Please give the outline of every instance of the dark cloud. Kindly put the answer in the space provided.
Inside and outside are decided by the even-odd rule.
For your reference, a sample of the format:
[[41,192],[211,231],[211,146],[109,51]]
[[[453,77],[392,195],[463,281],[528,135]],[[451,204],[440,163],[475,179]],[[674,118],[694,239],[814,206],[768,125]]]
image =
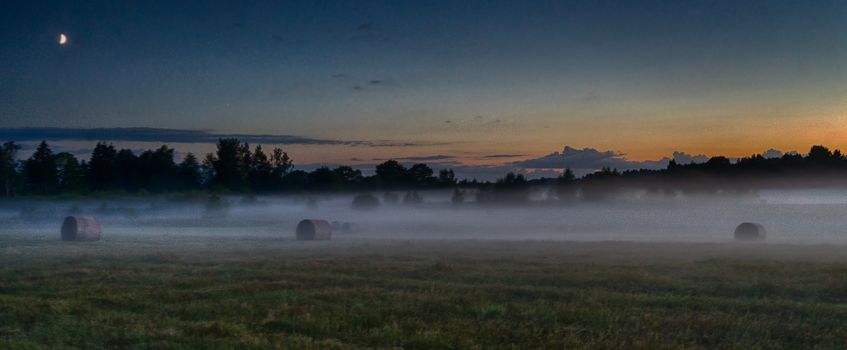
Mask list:
[[702,163],[708,162],[709,157],[705,155],[692,155],[684,152],[676,151],[673,154],[672,159],[678,164]]
[[369,84],[374,85],[378,85],[383,83],[385,81],[381,80],[375,79],[369,81]]
[[346,75],[342,73],[337,73],[332,75],[332,78],[341,79],[346,78]]
[[215,143],[220,138],[237,138],[245,142],[263,144],[285,144],[365,146],[378,147],[416,146],[424,144],[409,142],[396,142],[388,140],[374,141],[342,140],[320,139],[289,135],[255,134],[221,134],[200,130],[152,128],[93,128],[89,129],[77,128],[31,128],[0,128],[0,140],[30,141],[49,140],[47,141],[68,140],[97,141],[124,141],[178,143]]
[[710,158],[705,155],[693,155],[685,152],[677,151],[673,152],[672,157],[664,157],[660,159],[639,161],[627,159],[624,153],[609,150],[602,151],[592,148],[575,149],[566,145],[562,152],[556,152],[537,158],[514,162],[511,165],[527,169],[571,169],[578,175],[583,175],[607,167],[622,170],[653,169],[665,169],[671,159],[680,164],[703,163]]
[[571,169],[577,173],[585,173],[594,171],[606,167],[622,170],[645,169],[660,169],[666,167],[670,159],[666,157],[659,160],[635,161],[628,160],[623,153],[612,151],[600,151],[593,148],[588,148],[578,149],[567,146],[565,146],[562,152],[555,152],[542,157],[515,162],[512,164],[518,167],[530,169]]
[[356,85],[357,86],[353,86],[352,89],[358,91],[362,90],[364,89],[360,86]]

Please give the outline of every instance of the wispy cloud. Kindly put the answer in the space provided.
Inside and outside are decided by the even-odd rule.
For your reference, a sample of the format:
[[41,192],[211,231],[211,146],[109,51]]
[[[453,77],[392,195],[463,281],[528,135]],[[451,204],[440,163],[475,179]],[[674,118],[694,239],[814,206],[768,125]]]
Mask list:
[[372,160],[377,161],[385,161],[391,159],[399,161],[436,161],[451,160],[456,158],[454,156],[444,155],[430,155],[428,156],[412,156],[406,157],[384,158],[377,158]]
[[482,157],[485,158],[494,159],[501,158],[513,158],[527,156],[526,154],[494,154],[492,155],[486,155]]
[[245,142],[263,144],[313,145],[337,145],[379,147],[408,147],[433,144],[409,142],[397,142],[389,140],[368,141],[323,139],[289,135],[259,134],[237,134],[217,133],[201,130],[153,128],[51,128],[27,127],[25,128],[0,128],[0,140],[29,141],[46,140],[50,141],[69,140],[94,141],[124,141],[147,142],[182,143],[215,143],[221,138],[237,138]]

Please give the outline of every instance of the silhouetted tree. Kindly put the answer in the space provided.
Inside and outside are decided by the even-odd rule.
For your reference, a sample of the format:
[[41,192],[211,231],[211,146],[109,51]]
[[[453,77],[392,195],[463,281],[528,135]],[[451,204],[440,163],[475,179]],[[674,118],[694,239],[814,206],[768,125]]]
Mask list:
[[59,191],[64,192],[83,192],[85,189],[85,165],[79,161],[74,155],[66,152],[62,152],[55,155],[58,177]]
[[177,175],[177,166],[174,161],[174,149],[170,148],[165,145],[163,145],[155,150],[145,150],[138,158],[140,180],[139,178],[140,187],[151,192],[162,192],[174,190],[178,184]]
[[297,191],[301,191],[307,188],[309,184],[309,173],[301,170],[295,170],[287,173],[283,178],[283,184],[282,188],[285,190]]
[[481,189],[477,196],[477,201],[483,203],[506,203],[517,204],[524,203],[529,200],[529,185],[524,175],[510,172],[503,177],[497,180],[494,184]]
[[433,171],[430,167],[425,164],[420,163],[414,165],[408,169],[407,174],[408,179],[407,183],[411,185],[411,187],[424,188],[432,186],[436,184],[437,179],[433,175]]
[[395,160],[388,160],[376,166],[375,175],[378,185],[383,188],[390,189],[394,189],[402,187],[407,184],[407,169]]
[[279,180],[276,180],[274,176],[273,166],[270,160],[262,150],[261,146],[257,145],[250,159],[250,167],[248,173],[248,180],[253,191],[258,192],[265,192],[273,189],[276,184]]
[[316,169],[309,173],[308,178],[308,188],[317,191],[336,191],[341,189],[342,184],[342,180],[338,173],[335,172],[329,168],[324,166]]
[[24,170],[26,177],[27,186],[35,193],[46,195],[53,193],[58,185],[58,174],[56,160],[46,141],[42,141],[29,159],[24,162]]
[[582,199],[586,201],[599,201],[608,199],[619,191],[622,174],[616,169],[612,169],[605,167],[599,171],[586,175],[580,183],[580,191]]
[[177,171],[177,176],[181,189],[186,190],[195,190],[199,188],[202,182],[201,171],[200,165],[197,160],[196,156],[189,152],[178,166]]
[[457,182],[454,171],[451,169],[443,169],[439,171],[438,182],[440,186],[455,186]]
[[247,178],[249,167],[249,146],[241,143],[238,139],[232,138],[226,138],[218,140],[216,153],[207,157],[214,171],[212,185],[219,185],[233,191],[243,191],[248,187]]
[[575,176],[573,172],[569,169],[565,169],[561,175],[556,179],[555,189],[557,197],[560,201],[567,202],[573,201],[576,197],[577,193],[577,187],[575,183]]
[[15,186],[17,182],[18,174],[17,152],[21,147],[14,142],[10,141],[11,142],[5,142],[0,149],[0,183],[3,187],[3,194],[8,197],[15,195]]
[[150,169],[146,169],[140,164],[139,159],[131,149],[119,149],[116,155],[117,183],[119,187],[128,192],[137,192],[142,185],[142,178],[149,175]]
[[111,144],[107,144],[103,142],[98,142],[93,151],[88,166],[88,171],[87,178],[90,188],[94,190],[110,190],[115,188],[118,183],[118,168],[117,153],[115,149]]
[[342,187],[345,189],[355,189],[360,187],[363,180],[362,171],[354,169],[348,166],[339,166],[333,170],[341,181]]

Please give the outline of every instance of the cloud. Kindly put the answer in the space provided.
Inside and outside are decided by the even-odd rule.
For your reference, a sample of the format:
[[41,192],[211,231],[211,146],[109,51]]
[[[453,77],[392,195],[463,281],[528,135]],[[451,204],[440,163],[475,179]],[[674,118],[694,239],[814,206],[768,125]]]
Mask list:
[[331,77],[337,79],[341,79],[346,78],[346,75],[342,73],[335,73],[337,74],[332,74]]
[[350,39],[354,41],[379,43],[377,42],[388,42],[390,41],[387,36],[384,35],[382,31],[377,28],[373,23],[369,22],[365,22],[357,26],[350,37]]
[[378,85],[383,83],[385,81],[377,79],[374,79],[369,81],[369,84],[374,85]]
[[526,154],[494,154],[492,155],[486,155],[482,157],[485,158],[494,159],[499,158],[511,158],[527,156]]
[[236,134],[216,133],[200,130],[149,128],[71,128],[27,127],[25,128],[0,128],[0,140],[29,141],[35,141],[46,140],[50,141],[67,140],[96,141],[124,141],[147,142],[180,143],[215,143],[221,138],[237,138],[244,142],[260,144],[310,145],[337,145],[379,147],[397,147],[427,145],[435,145],[431,143],[397,142],[389,140],[370,141],[321,139],[290,135],[256,134]]
[[781,158],[784,154],[783,152],[775,149],[769,149],[761,154],[765,158]]
[[429,156],[414,156],[406,157],[384,158],[376,158],[372,160],[377,161],[385,161],[393,159],[399,161],[436,161],[451,160],[456,158],[454,156],[444,155],[431,155]]
[[666,157],[659,160],[633,161],[627,159],[623,153],[612,151],[601,151],[591,148],[576,149],[569,146],[565,146],[562,152],[555,152],[541,157],[512,163],[515,166],[528,169],[571,169],[578,174],[583,174],[592,172],[600,169],[604,167],[615,168],[621,170],[648,169],[660,169],[666,167],[670,159]]
[[695,156],[684,152],[676,151],[673,154],[672,159],[678,164],[702,163],[708,162],[709,157],[705,155],[697,155]]

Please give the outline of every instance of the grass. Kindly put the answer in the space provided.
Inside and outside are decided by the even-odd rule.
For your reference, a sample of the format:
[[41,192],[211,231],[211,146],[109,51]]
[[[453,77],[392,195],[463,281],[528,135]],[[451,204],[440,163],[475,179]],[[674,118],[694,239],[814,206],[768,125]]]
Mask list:
[[383,348],[521,349],[532,348],[670,349],[687,348],[845,348],[847,340],[847,246],[807,246],[610,242],[604,243],[476,241],[347,241],[316,243],[264,238],[249,239],[192,237],[174,240],[115,237],[96,243],[74,243],[0,235],[0,347],[12,349],[47,348],[153,348],[157,349],[208,348],[253,349],[282,348],[312,349]]

